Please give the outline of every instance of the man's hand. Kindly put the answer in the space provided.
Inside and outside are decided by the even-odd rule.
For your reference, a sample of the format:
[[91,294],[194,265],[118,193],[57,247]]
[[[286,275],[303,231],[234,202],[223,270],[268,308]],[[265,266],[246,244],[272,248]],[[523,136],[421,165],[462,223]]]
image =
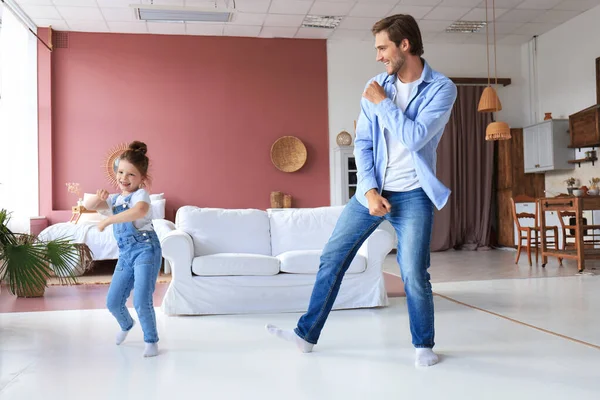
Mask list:
[[366,197],[368,202],[369,210],[370,215],[379,216],[383,216],[391,211],[391,204],[382,196],[374,189],[372,189],[366,193]]
[[382,101],[386,99],[386,95],[384,90],[376,81],[372,81],[363,93],[363,97],[374,104],[378,104]]
[[107,200],[109,195],[108,191],[107,191],[103,189],[99,189],[96,194],[98,198],[102,201],[106,201]]

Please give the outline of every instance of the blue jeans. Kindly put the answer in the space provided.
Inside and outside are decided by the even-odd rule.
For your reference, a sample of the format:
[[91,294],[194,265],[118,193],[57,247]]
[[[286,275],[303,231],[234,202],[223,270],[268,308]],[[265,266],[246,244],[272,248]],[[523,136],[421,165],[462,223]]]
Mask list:
[[361,245],[383,220],[387,219],[395,229],[398,238],[397,249],[397,260],[399,264],[407,298],[409,318],[413,346],[419,348],[434,348],[434,311],[433,298],[428,270],[430,263],[430,244],[434,209],[433,204],[421,188],[407,192],[393,192],[383,191],[382,195],[390,202],[392,210],[383,217],[371,216],[367,208],[362,205],[353,197],[345,207],[321,256],[319,269],[307,312],[299,320],[295,332],[308,343],[316,344],[337,296],[343,277]]
[[158,342],[155,313],[153,303],[153,295],[157,278],[160,268],[162,255],[159,241],[154,231],[145,232],[141,231],[136,235],[130,237],[131,241],[119,247],[120,253],[107,295],[107,308],[117,320],[122,330],[126,331],[131,329],[133,325],[133,320],[126,306],[126,302],[132,289],[134,290],[134,307],[137,313],[144,335],[144,341],[149,344]]
[[[156,325],[156,321],[153,303],[153,295],[162,259],[162,252],[159,239],[155,231],[142,231],[135,228],[132,222],[113,224],[113,232],[119,248],[119,257],[107,295],[107,308],[116,319],[123,331],[129,331],[133,325],[133,320],[125,304],[133,288],[135,293],[133,302],[144,334],[144,343],[155,343],[159,341]],[[113,214],[117,214],[128,210],[128,205],[117,206],[111,205]],[[129,201],[131,195],[125,200]]]

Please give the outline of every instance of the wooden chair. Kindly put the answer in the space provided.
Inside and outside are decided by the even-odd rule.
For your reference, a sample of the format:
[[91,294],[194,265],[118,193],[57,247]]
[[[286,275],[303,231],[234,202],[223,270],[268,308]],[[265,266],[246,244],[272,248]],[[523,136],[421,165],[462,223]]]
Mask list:
[[[576,234],[575,235],[576,223],[570,220],[576,218],[576,213],[571,211],[559,211],[558,214],[562,232],[562,250],[568,250],[570,246],[577,251],[577,247]],[[600,229],[600,225],[584,225],[583,226],[584,237],[591,237],[591,239],[584,239],[584,248],[588,246],[592,248],[597,244],[600,244],[600,235],[594,234],[594,230]],[[573,241],[569,241],[566,239],[573,239]]]
[[[517,228],[518,236],[516,263],[518,263],[523,247],[523,241],[526,241],[525,245],[528,255],[529,265],[532,266],[531,249],[535,246],[535,253],[536,263],[538,262],[538,258],[541,246],[541,239],[538,215],[538,202],[532,197],[524,195],[518,195],[511,198],[513,218]],[[551,231],[553,235],[546,234],[546,246],[557,249],[558,241],[558,227],[554,226],[546,226],[546,231]],[[527,213],[525,212],[517,213],[516,206],[519,203],[534,203],[534,213]],[[522,226],[520,220],[532,219],[533,226]],[[562,259],[558,258],[561,265],[562,265]]]

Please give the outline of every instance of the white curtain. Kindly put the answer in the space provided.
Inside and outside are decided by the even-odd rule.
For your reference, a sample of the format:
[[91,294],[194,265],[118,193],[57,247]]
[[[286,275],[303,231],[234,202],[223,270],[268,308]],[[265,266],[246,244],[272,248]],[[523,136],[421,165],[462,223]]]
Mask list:
[[29,232],[29,218],[39,214],[38,136],[37,99],[37,40],[9,10],[5,8],[2,12],[2,25],[0,29],[0,208],[6,208],[12,215],[10,228],[18,232]]

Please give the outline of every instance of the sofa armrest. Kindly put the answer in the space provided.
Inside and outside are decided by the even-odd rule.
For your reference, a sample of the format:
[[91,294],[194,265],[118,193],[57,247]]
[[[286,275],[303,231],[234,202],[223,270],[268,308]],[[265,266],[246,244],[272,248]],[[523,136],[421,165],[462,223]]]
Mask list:
[[[177,229],[174,223],[168,220],[164,219],[153,219],[153,223],[154,229],[157,234],[159,241],[163,239],[168,233]],[[163,257],[164,261],[164,274],[171,274],[170,262]]]
[[386,257],[394,247],[394,236],[386,230],[378,228],[372,233],[359,250],[358,253],[366,257],[368,265],[367,268],[368,268],[374,265],[382,265]]
[[173,280],[191,279],[192,274],[191,269],[194,252],[193,240],[188,234],[180,230],[173,230],[164,236],[161,240],[162,254],[165,259],[169,262]]

